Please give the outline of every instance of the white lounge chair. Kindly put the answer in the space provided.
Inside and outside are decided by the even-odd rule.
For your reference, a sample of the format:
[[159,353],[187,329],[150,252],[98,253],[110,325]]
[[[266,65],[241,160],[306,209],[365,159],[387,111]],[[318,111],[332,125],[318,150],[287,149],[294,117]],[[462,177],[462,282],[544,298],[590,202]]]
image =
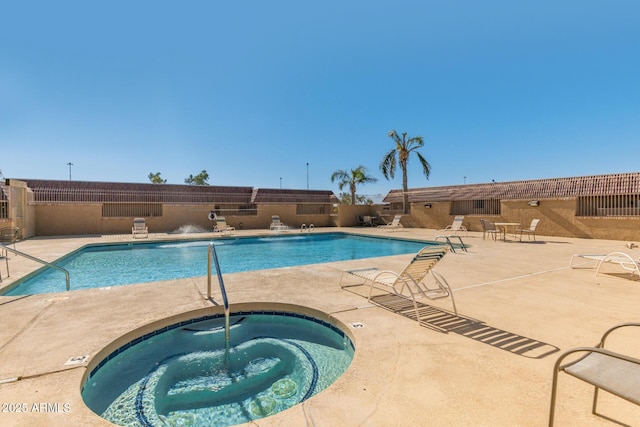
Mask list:
[[[597,276],[600,271],[603,264],[608,263],[616,264],[625,270],[630,272],[631,276],[635,274],[640,277],[640,266],[639,268],[640,259],[635,259],[631,256],[622,252],[614,252],[605,255],[591,254],[575,254],[571,257],[569,266],[572,268],[582,267],[586,266],[587,267],[596,268],[595,276]],[[576,260],[581,258],[589,261],[587,261],[576,265]]]
[[134,222],[132,229],[132,234],[133,238],[144,237],[148,237],[148,227],[146,226],[145,219],[143,218],[136,218],[135,217]]
[[[637,328],[640,324],[634,322],[617,325],[605,332],[600,341],[595,347],[582,347],[569,350],[562,354],[557,360],[554,367],[548,427],[554,426],[557,391],[558,373],[563,372],[573,376],[595,387],[592,405],[592,413],[621,425],[627,425],[618,422],[609,417],[597,413],[598,393],[600,389],[640,406],[640,360],[629,356],[612,351],[604,348],[606,339],[613,331],[632,326]],[[572,360],[565,363],[564,360],[569,356],[573,356]]]
[[538,219],[533,219],[528,229],[516,229],[516,233],[520,233],[520,241],[522,241],[522,237],[523,233],[525,233],[529,236],[529,240],[530,240],[532,235],[535,242],[535,232],[538,224],[540,220]]
[[452,224],[445,227],[444,231],[449,232],[453,231],[453,234],[457,234],[459,232],[467,232],[466,228],[463,224],[464,216],[460,215],[457,216],[456,215]]
[[286,225],[281,222],[279,215],[273,215],[272,217],[272,221],[270,225],[270,230],[273,231],[277,231],[275,232],[287,230],[288,228]]
[[222,234],[229,234],[233,231],[235,231],[235,227],[229,226],[226,222],[226,218],[221,216],[216,216],[215,221],[216,221],[216,225],[214,227],[214,232],[218,232]]
[[400,222],[401,218],[401,215],[395,215],[393,219],[390,223],[383,225],[378,226],[378,228],[380,228],[384,230],[396,230],[400,228],[402,228],[402,226]]
[[[421,323],[420,311],[417,300],[423,297],[431,299],[437,299],[450,297],[455,314],[457,315],[457,309],[451,288],[443,277],[432,269],[444,256],[448,251],[448,247],[440,246],[427,246],[420,250],[400,274],[390,270],[380,270],[376,268],[368,268],[343,271],[340,283],[341,288],[344,288],[343,281],[346,273],[364,279],[363,285],[369,285],[368,302],[376,304],[372,294],[374,288],[388,292],[390,291],[395,295],[411,300],[413,304],[417,321]],[[425,282],[426,276],[430,273],[435,280],[435,284],[429,285]]]

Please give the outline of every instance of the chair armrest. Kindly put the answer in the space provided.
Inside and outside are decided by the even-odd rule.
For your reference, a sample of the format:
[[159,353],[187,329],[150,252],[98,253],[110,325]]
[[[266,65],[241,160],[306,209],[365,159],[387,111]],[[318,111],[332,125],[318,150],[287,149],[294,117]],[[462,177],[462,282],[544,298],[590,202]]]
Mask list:
[[[403,290],[406,286],[412,296],[414,295],[414,291],[409,284],[401,275],[394,271],[390,270],[382,270],[372,278],[372,284],[377,283],[392,288],[394,292],[398,295],[403,295]],[[383,281],[383,277],[389,277],[394,279],[392,283],[386,283]],[[402,288],[399,290],[395,287],[400,283],[398,282],[402,283]]]
[[[610,357],[622,360],[640,365],[640,360],[633,357],[614,352],[609,350],[598,347],[577,347],[566,351],[559,356],[555,364],[555,370],[557,371],[562,370],[578,363],[592,353],[598,353]],[[565,358],[575,353],[579,353],[581,352],[585,353],[583,356],[577,359],[573,360],[566,364],[562,364]]]
[[616,325],[612,327],[604,333],[597,347],[602,348],[604,348],[605,341],[611,333],[619,329],[632,326],[640,327],[640,322],[626,322],[628,323],[624,323]]

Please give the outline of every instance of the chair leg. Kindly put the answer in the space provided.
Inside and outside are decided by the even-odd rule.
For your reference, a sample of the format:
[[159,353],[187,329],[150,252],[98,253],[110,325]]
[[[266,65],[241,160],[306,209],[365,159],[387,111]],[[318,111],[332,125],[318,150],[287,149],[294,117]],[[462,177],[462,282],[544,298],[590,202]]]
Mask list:
[[550,406],[549,419],[548,426],[553,427],[554,423],[555,412],[555,408],[557,393],[557,389],[558,371],[554,370],[552,385],[552,389]]
[[594,395],[592,407],[592,414],[596,415],[597,400],[598,396],[599,388],[595,386]]
[[[1,257],[5,259],[6,268],[7,272],[7,278],[11,277],[10,276],[8,261],[7,253],[6,252],[8,251],[5,251],[5,255]],[[0,268],[0,282],[2,282],[3,281],[2,276],[2,272]]]

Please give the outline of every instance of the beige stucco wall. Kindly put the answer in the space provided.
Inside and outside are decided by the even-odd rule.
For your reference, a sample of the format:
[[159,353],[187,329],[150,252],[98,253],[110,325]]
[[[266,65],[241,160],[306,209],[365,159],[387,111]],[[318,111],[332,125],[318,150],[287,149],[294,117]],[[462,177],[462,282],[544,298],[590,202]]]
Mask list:
[[9,207],[8,205],[9,218],[0,220],[0,228],[9,227],[18,227],[20,230],[19,234],[20,238],[28,238],[34,236],[36,231],[35,229],[34,208],[32,205],[33,199],[33,193],[27,186],[25,182],[13,179],[5,181],[5,187],[9,194]]
[[[494,222],[517,222],[527,227],[533,219],[541,219],[535,234],[550,236],[574,237],[585,238],[640,241],[640,217],[575,217],[577,199],[571,197],[564,199],[546,199],[540,200],[539,206],[529,206],[529,200],[513,200],[501,202],[501,215],[466,215],[463,224],[470,231],[481,231],[480,219],[487,219]],[[413,203],[411,207],[411,221],[402,220],[405,225],[437,229],[442,229],[453,222],[454,216],[449,214],[450,210],[449,202],[431,203],[431,208],[426,208],[423,203]]]
[[[541,220],[537,231],[538,235],[622,240],[640,242],[640,217],[576,217],[576,198],[561,199],[542,199],[537,207],[529,206],[528,200],[517,200],[503,201],[501,205],[501,215],[465,215],[464,226],[471,231],[481,231],[480,219],[485,218],[495,222],[517,222],[526,227],[535,217]],[[131,232],[133,218],[102,218],[102,207],[100,203],[79,205],[71,204],[32,204],[32,195],[29,191],[25,200],[29,201],[20,220],[24,237],[41,236],[115,234],[127,234]],[[302,225],[314,224],[315,228],[331,226],[349,227],[357,225],[356,217],[360,215],[383,216],[388,223],[394,215],[379,205],[339,205],[337,212],[319,215],[297,215],[295,205],[273,204],[259,206],[257,215],[225,215],[228,224],[239,229],[268,229],[272,215],[279,215],[283,223],[297,230]],[[145,218],[150,232],[171,232],[186,224],[211,229],[214,224],[207,217],[213,206],[206,205],[167,205],[163,206],[162,217]],[[422,203],[412,203],[410,215],[403,215],[402,224],[406,227],[417,227],[441,230],[452,223],[454,216],[449,214],[451,205],[447,202],[433,202],[429,209]]]
[[359,216],[370,216],[374,215],[375,211],[373,206],[369,205],[340,205],[338,211],[336,219],[336,226],[345,227],[350,227],[358,225],[357,218]]
[[102,234],[101,213],[101,204],[94,204],[92,205],[36,205],[35,214],[36,236],[77,235],[98,234]]
[[[34,234],[40,236],[114,234],[126,234],[131,232],[133,218],[102,218],[102,204],[41,204],[30,206],[30,217],[34,218]],[[335,215],[327,214],[312,214],[296,215],[296,205],[260,205],[257,215],[224,215],[228,225],[241,229],[268,229],[272,220],[272,215],[279,215],[282,223],[294,229],[299,229],[303,223],[308,227],[312,224],[316,227],[326,227],[335,225]],[[182,226],[189,225],[201,227],[208,230],[213,229],[214,223],[208,219],[208,215],[214,206],[204,205],[176,205],[164,204],[161,217],[145,217],[146,224],[150,232],[170,232],[178,230]]]

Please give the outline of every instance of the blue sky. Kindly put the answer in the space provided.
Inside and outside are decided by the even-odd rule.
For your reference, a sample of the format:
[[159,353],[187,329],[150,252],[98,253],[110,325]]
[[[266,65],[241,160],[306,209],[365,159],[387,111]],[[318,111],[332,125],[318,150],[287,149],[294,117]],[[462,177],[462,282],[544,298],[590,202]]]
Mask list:
[[590,1],[520,1],[368,0],[308,2],[294,1],[72,1],[42,2],[26,1],[3,3],[0,30],[0,170],[9,178],[69,179],[69,161],[73,180],[129,182],[148,182],[149,172],[159,172],[169,183],[182,184],[185,178],[207,169],[210,184],[278,188],[307,188],[340,191],[329,179],[333,171],[363,165],[380,181],[359,187],[359,193],[373,195],[401,187],[400,175],[387,182],[379,170],[380,159],[394,145],[386,133],[391,129],[425,137],[422,153],[432,165],[431,179],[425,180],[416,157],[409,160],[409,187],[421,187],[639,171],[640,120],[640,2],[633,0]]

